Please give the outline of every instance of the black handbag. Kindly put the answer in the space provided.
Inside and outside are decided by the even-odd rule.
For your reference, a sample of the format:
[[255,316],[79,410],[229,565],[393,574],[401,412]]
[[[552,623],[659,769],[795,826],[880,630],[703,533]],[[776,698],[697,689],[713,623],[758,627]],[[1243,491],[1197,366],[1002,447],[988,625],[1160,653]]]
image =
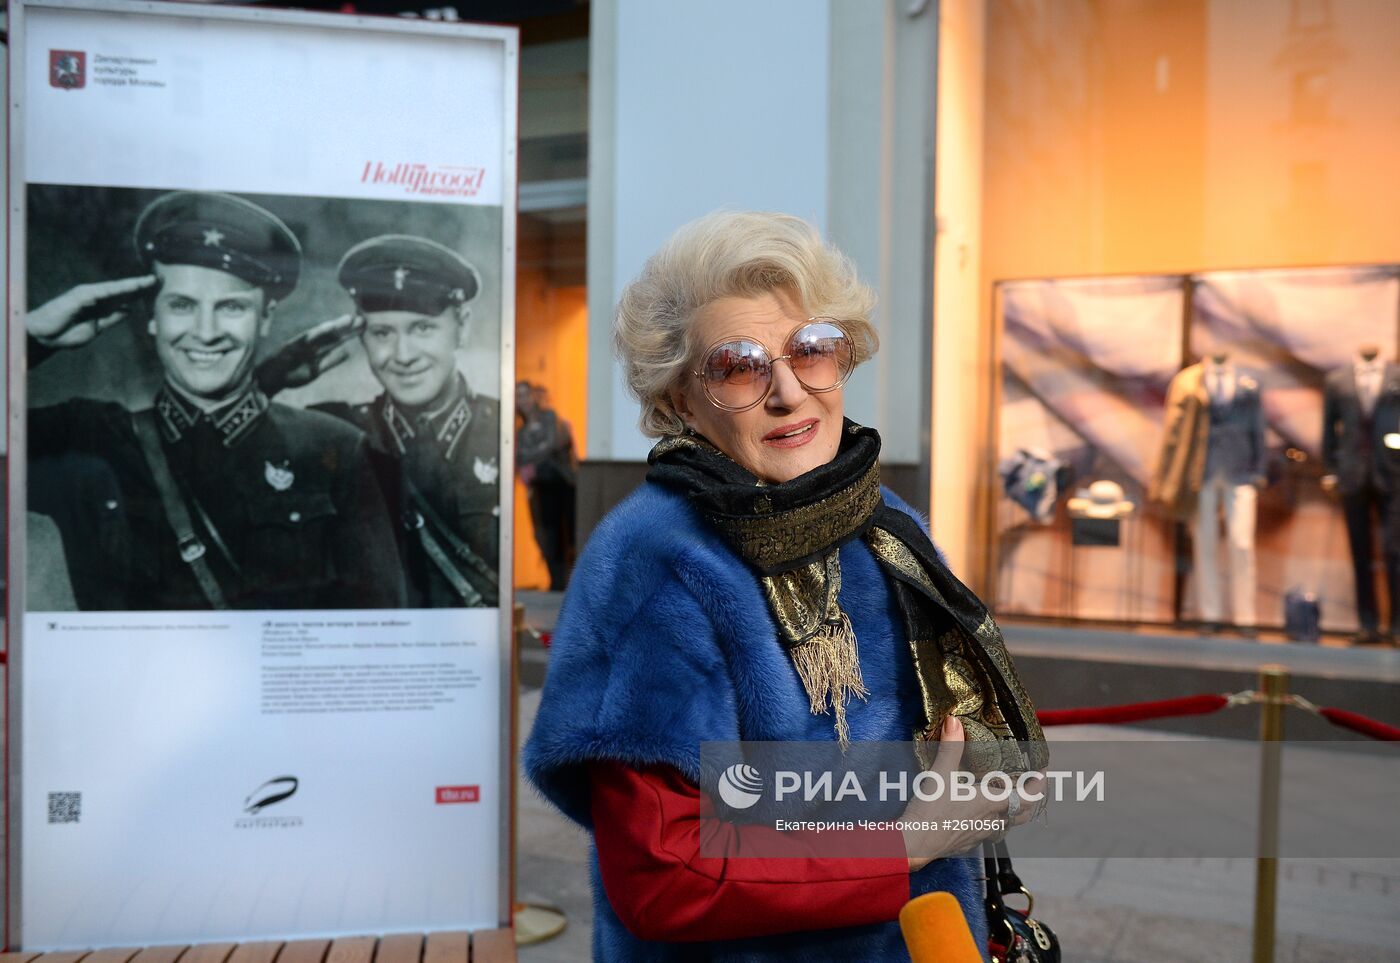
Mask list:
[[[983,843],[986,884],[985,904],[989,927],[989,950],[992,963],[1061,963],[1061,952],[1058,938],[1047,925],[1033,918],[1034,899],[1014,870],[1005,841]],[[1020,894],[1026,897],[1027,905],[1024,911],[1007,906],[1003,897]]]

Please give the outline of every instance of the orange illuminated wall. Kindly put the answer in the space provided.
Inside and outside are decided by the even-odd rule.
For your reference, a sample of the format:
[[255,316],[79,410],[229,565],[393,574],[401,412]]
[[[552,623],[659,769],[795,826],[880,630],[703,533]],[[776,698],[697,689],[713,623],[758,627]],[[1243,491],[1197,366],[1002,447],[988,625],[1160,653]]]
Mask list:
[[[586,454],[586,388],[587,330],[586,289],[581,285],[555,286],[546,267],[526,265],[523,260],[517,274],[516,362],[517,378],[548,387],[551,406],[571,425],[579,458]],[[515,490],[514,534],[515,544],[514,576],[517,589],[547,589],[549,576],[535,542],[525,487],[517,480]]]
[[[971,238],[976,290],[935,317],[935,328],[989,332],[993,321],[992,288],[1000,280],[1132,273],[1181,273],[1227,268],[1400,262],[1400,1],[1370,0],[946,0],[943,17],[958,30],[945,31],[944,59],[982,74],[942,75],[945,92],[962,91],[963,133],[980,133],[980,166],[954,183],[940,182],[941,245]],[[976,485],[947,482],[931,492],[935,531],[968,570],[979,571],[994,480],[988,471],[995,349],[989,333],[980,342],[935,358],[934,384],[970,370],[981,372],[978,406],[935,405],[935,434],[944,418],[949,437],[974,439],[965,449],[982,467]],[[939,156],[975,162],[978,143],[940,141]],[[981,206],[961,213],[951,199],[980,191]],[[940,266],[934,290],[958,281],[951,267]]]
[[1400,55],[1400,3],[1386,0],[1057,0],[1053,3],[987,2],[983,262],[984,289],[1000,279],[1112,273],[1179,272],[1232,267],[1340,264],[1400,260]]

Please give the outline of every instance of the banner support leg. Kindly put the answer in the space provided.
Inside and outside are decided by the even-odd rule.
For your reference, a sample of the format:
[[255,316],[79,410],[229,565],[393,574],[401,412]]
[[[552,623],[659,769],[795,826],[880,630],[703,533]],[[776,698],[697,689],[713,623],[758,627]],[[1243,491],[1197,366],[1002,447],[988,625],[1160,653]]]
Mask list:
[[1253,939],[1253,963],[1274,963],[1278,863],[1277,854],[1279,834],[1282,749],[1284,734],[1284,716],[1289,678],[1288,669],[1278,665],[1265,665],[1259,671],[1259,688],[1262,709],[1260,726],[1261,764],[1257,860]]

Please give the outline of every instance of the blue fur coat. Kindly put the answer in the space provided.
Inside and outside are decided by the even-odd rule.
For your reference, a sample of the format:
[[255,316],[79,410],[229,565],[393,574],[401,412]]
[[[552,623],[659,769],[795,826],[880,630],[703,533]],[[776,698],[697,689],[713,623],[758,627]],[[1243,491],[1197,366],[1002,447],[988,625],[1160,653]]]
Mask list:
[[[578,562],[558,621],[540,711],[524,751],[526,773],[540,791],[581,827],[591,828],[587,763],[610,759],[633,765],[667,764],[699,783],[701,741],[768,740],[834,740],[831,715],[812,715],[805,691],[784,649],[754,573],[677,493],[648,482],[622,502],[595,530]],[[841,548],[841,602],[856,632],[869,701],[849,703],[851,740],[908,740],[921,717],[921,701],[898,611],[881,568],[862,540]],[[704,944],[647,942],[634,937],[619,920],[603,894],[595,851],[590,857],[594,898],[594,959],[600,961],[860,961],[909,960],[897,922]],[[981,901],[980,859],[943,859],[910,876],[911,897],[937,889],[957,896],[980,946],[986,946],[986,923]],[[884,489],[885,503],[914,515],[909,506]]]

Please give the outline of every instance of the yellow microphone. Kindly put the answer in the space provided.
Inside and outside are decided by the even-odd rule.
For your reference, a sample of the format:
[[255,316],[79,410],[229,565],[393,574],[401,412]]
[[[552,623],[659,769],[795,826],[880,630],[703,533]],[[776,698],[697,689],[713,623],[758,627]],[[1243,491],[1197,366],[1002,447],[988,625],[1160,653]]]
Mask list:
[[900,910],[899,923],[913,963],[982,963],[983,957],[977,948],[964,915],[956,898],[949,892],[930,892],[910,901]]

